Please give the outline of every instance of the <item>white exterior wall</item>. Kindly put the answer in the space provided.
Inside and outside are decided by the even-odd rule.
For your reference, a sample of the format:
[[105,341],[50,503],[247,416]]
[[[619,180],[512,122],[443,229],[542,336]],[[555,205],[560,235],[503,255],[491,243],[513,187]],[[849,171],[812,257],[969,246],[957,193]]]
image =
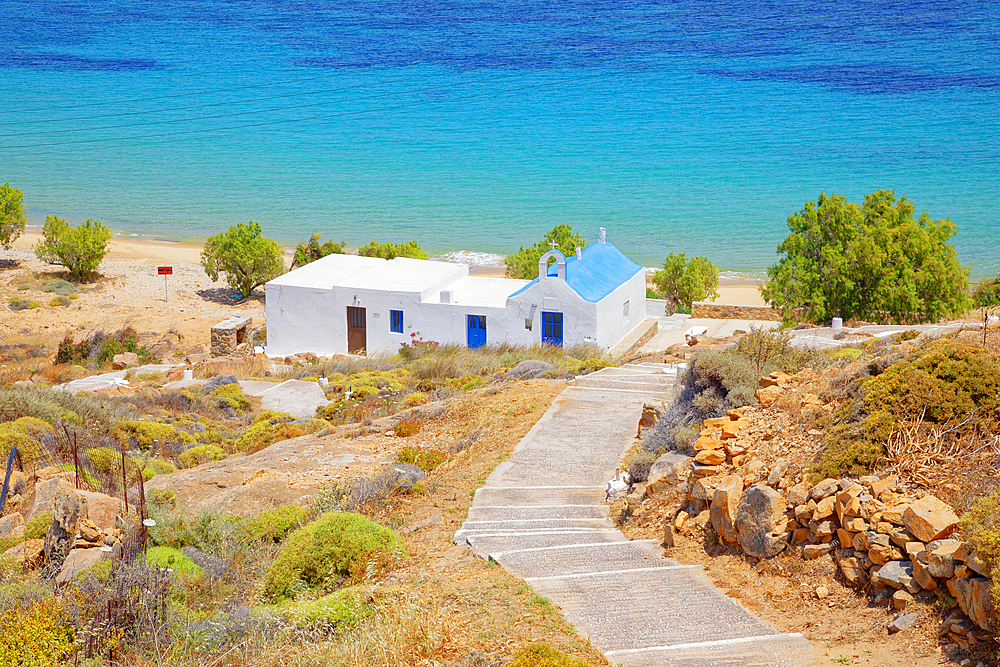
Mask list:
[[346,309],[340,307],[334,302],[332,290],[297,286],[267,284],[265,288],[267,340],[266,351],[269,356],[287,356],[299,353],[309,352],[325,356],[346,353],[347,347]]
[[[597,304],[598,338],[601,348],[610,349],[646,319],[646,288],[645,271],[636,274],[628,281],[617,288]],[[629,315],[626,319],[622,311],[625,301],[629,301]]]
[[[546,277],[527,290],[508,299],[508,309],[515,321],[511,326],[513,330],[519,329],[518,334],[523,336],[524,344],[540,343],[542,334],[542,311],[563,312],[563,345],[590,344],[605,347],[599,340],[597,321],[597,304],[585,301],[563,280],[553,277]],[[524,319],[532,317],[532,331],[527,331],[524,326]]]

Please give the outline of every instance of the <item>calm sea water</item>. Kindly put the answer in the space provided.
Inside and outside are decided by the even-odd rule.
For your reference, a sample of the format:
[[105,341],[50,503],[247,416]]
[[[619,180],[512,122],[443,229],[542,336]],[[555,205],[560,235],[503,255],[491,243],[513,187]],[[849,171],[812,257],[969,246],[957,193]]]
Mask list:
[[314,230],[356,246],[372,239],[418,240],[432,253],[463,249],[507,254],[564,221],[594,241],[600,226],[608,227],[608,238],[637,261],[653,266],[672,250],[706,256],[725,269],[758,272],[773,261],[788,215],[825,190],[859,200],[874,189],[893,188],[935,217],[956,221],[958,254],[977,276],[1000,269],[996,248],[1000,209],[1000,2],[890,2],[842,0],[784,2],[548,0],[359,1],[109,0],[98,2],[0,0],[0,178],[23,190],[31,224],[54,212],[75,222],[96,217],[120,232],[167,238],[204,238],[238,221],[255,220],[282,242],[302,241]]

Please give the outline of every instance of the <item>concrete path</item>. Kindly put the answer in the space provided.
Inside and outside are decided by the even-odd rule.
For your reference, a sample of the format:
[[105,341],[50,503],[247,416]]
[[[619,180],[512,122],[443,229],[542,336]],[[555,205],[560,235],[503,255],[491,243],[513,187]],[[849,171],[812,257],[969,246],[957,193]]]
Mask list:
[[699,566],[685,566],[663,557],[652,541],[627,541],[609,519],[603,489],[635,437],[644,402],[657,401],[676,381],[677,369],[666,365],[645,363],[606,369],[577,379],[559,397],[519,444],[508,462],[499,465],[475,496],[466,521],[455,536],[455,543],[468,544],[478,556],[495,560],[559,606],[569,621],[616,665],[627,667],[778,666],[796,667],[810,665],[810,644],[800,634],[779,634],[715,588]]
[[178,366],[174,364],[150,364],[128,369],[90,376],[55,386],[54,389],[71,393],[76,393],[80,391],[90,392],[130,386],[126,378],[127,374],[134,372],[135,376],[146,374],[163,373]]

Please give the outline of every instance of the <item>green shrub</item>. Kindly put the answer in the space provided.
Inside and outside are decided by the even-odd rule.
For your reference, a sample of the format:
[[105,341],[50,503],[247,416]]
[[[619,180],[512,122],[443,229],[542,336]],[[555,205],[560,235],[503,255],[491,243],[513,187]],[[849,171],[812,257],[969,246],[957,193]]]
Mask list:
[[265,575],[263,586],[265,595],[276,602],[292,597],[302,587],[323,592],[331,591],[343,583],[360,581],[367,573],[378,575],[391,568],[396,558],[406,556],[405,547],[393,531],[356,513],[328,513],[292,532],[285,542],[279,554]]
[[193,447],[179,454],[177,458],[180,467],[185,468],[191,468],[204,463],[221,460],[227,457],[221,446],[213,444],[206,444]]
[[329,422],[319,419],[298,420],[294,425],[290,416],[270,412],[271,416],[263,419],[259,418],[237,438],[233,445],[234,451],[251,454],[277,442],[312,433],[317,433],[330,427]]
[[346,629],[372,614],[374,608],[367,602],[364,589],[360,587],[350,587],[314,600],[304,600],[288,601],[280,606],[279,612],[292,625],[299,628],[319,628],[328,631]]
[[157,445],[162,446],[175,443],[192,444],[196,442],[195,438],[188,432],[180,430],[169,424],[146,421],[124,421],[115,425],[111,430],[112,434],[123,447],[135,448],[144,450],[148,450]]
[[72,336],[68,333],[58,347],[56,357],[56,363],[69,363],[85,365],[88,361],[99,365],[109,363],[115,355],[127,352],[131,352],[137,354],[141,362],[145,363],[153,359],[146,347],[139,344],[138,333],[134,328],[127,326],[111,334],[104,331],[98,331],[78,343],[74,343]]
[[175,574],[190,575],[202,574],[203,570],[188,557],[178,549],[170,547],[159,546],[150,548],[146,552],[146,558],[148,563],[153,567],[171,569]]
[[508,667],[586,667],[587,663],[580,659],[569,656],[543,643],[534,643],[525,647],[515,655],[513,660]]
[[685,254],[670,253],[663,262],[663,269],[656,271],[652,279],[657,293],[675,303],[684,306],[689,312],[693,302],[718,297],[717,289],[719,281],[717,267],[705,257],[686,258]]
[[628,470],[630,478],[633,482],[643,482],[648,480],[650,470],[653,464],[659,456],[658,452],[637,451],[633,455],[628,462]]
[[241,414],[245,412],[250,407],[251,403],[244,393],[239,385],[235,383],[223,385],[212,392],[213,397],[218,398],[222,407],[229,407]]
[[434,469],[448,460],[448,455],[443,452],[437,450],[412,446],[401,448],[397,453],[396,460],[399,463],[412,464],[417,466],[426,473],[430,472]]
[[60,296],[68,297],[72,293],[76,292],[76,287],[70,282],[63,280],[51,280],[44,283],[42,290],[43,292],[54,293]]
[[29,310],[37,308],[41,306],[38,302],[30,300],[25,300],[18,297],[11,297],[9,300],[9,308],[14,311],[29,309]]
[[61,601],[52,596],[28,604],[7,609],[0,613],[0,664],[21,667],[54,667],[64,664],[74,647],[75,631],[69,614]]
[[13,447],[17,447],[25,465],[37,462],[42,455],[41,439],[54,433],[51,425],[35,417],[25,416],[12,421],[0,423],[0,458],[5,465],[10,452]]
[[331,254],[343,254],[346,246],[345,242],[337,242],[330,240],[322,244],[320,243],[321,233],[313,233],[308,242],[298,244],[294,252],[293,261],[289,269],[290,270],[303,266]]
[[302,525],[308,514],[305,508],[295,504],[285,504],[270,510],[267,510],[241,520],[239,529],[241,534],[247,541],[254,542],[268,541],[278,543],[284,541],[288,534]]
[[578,232],[574,233],[570,224],[561,224],[544,234],[543,239],[534,245],[530,245],[526,248],[522,245],[517,252],[505,258],[507,277],[530,280],[538,278],[538,263],[542,255],[548,252],[552,249],[551,243],[556,243],[556,247],[564,256],[569,257],[575,254],[577,246],[581,248],[586,246],[585,240]]
[[428,255],[420,246],[416,240],[404,243],[397,243],[389,242],[381,244],[374,240],[358,249],[358,254],[367,257],[376,257],[388,260],[398,257],[402,257],[418,259],[428,259]]
[[963,535],[976,552],[987,564],[993,577],[992,594],[995,613],[994,618],[1000,620],[1000,487],[989,495],[979,498],[962,517],[960,523]]
[[71,300],[65,296],[54,297],[48,304],[51,307],[63,307],[71,305]]
[[0,538],[0,553],[20,544],[25,540],[38,539],[43,539],[53,520],[53,513],[39,513],[27,523],[23,534],[19,536],[11,536],[4,538]]

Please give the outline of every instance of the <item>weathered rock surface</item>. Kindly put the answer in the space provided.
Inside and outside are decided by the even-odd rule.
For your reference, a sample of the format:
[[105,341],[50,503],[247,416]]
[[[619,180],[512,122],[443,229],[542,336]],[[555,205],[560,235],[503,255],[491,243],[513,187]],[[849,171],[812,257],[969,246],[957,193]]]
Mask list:
[[954,587],[956,594],[955,596],[962,610],[982,629],[992,631],[993,627],[991,616],[993,608],[993,602],[990,590],[992,584],[988,579],[977,577],[963,578],[955,580]]
[[756,484],[748,488],[739,506],[736,521],[740,545],[747,554],[760,558],[770,558],[784,549],[788,543],[788,535],[784,533],[774,533],[773,530],[776,522],[782,517],[785,510],[785,499],[778,493],[766,485]]
[[40,539],[30,539],[15,546],[4,552],[3,556],[13,559],[16,563],[33,567],[40,564],[43,560],[44,544],[44,540]]
[[539,377],[548,371],[555,370],[555,366],[549,363],[538,360],[525,360],[520,362],[513,368],[506,373],[504,377],[516,379],[531,379]]
[[928,495],[913,503],[904,511],[903,516],[904,525],[916,538],[924,542],[928,542],[945,537],[951,533],[958,524],[958,517],[949,505],[932,495]]
[[55,579],[56,583],[60,585],[64,585],[70,582],[78,575],[85,570],[98,562],[105,554],[97,549],[73,549],[67,555],[61,569]]
[[24,517],[19,513],[17,512],[0,517],[0,538],[10,535],[18,528],[25,525]]
[[139,358],[137,354],[132,352],[126,352],[114,355],[112,359],[112,366],[113,370],[122,370],[128,368],[134,367],[139,365]]
[[730,475],[721,480],[714,494],[711,507],[711,521],[716,533],[729,542],[736,542],[738,538],[736,520],[743,493],[743,478],[738,475]]
[[62,491],[73,491],[73,486],[62,478],[51,478],[36,482],[34,490],[34,497],[31,508],[26,519],[29,521],[35,516],[40,513],[54,512],[54,505],[57,495]]
[[889,633],[892,634],[905,630],[912,626],[918,618],[918,614],[914,613],[903,613],[896,617],[889,625]]
[[86,501],[76,494],[75,489],[59,489],[54,501],[53,520],[47,531],[44,544],[44,554],[46,562],[51,563],[61,564],[73,547],[81,517],[86,517]]
[[837,480],[831,478],[827,478],[817,484],[810,489],[809,498],[818,502],[823,499],[833,495],[839,490],[839,484]]
[[100,493],[89,491],[80,490],[75,492],[86,502],[86,513],[85,518],[91,521],[104,532],[114,529],[116,517],[124,512],[122,500]]
[[358,443],[333,435],[307,435],[273,444],[253,454],[203,464],[194,468],[157,476],[146,484],[146,489],[165,489],[176,493],[179,503],[189,509],[216,508],[224,512],[239,515],[253,514],[286,503],[305,504],[324,485],[344,478],[367,477],[377,474],[383,465],[395,461],[391,454],[372,455],[364,443]]
[[206,393],[211,393],[223,386],[229,384],[239,384],[238,378],[234,375],[230,374],[220,374],[209,379],[203,387],[203,391]]

